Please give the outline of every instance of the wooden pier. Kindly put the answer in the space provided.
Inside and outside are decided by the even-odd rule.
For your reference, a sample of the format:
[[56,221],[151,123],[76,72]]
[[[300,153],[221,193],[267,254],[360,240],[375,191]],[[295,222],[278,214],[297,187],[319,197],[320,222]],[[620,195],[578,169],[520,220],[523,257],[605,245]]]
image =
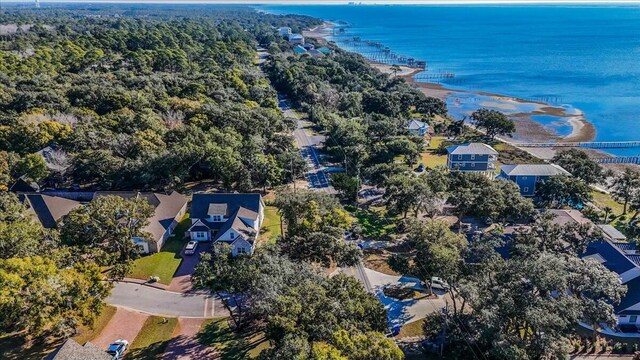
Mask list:
[[596,162],[600,164],[640,164],[640,156],[617,156],[615,157],[598,158],[592,159]]
[[526,148],[545,148],[568,147],[580,148],[601,149],[610,149],[631,148],[635,148],[640,147],[640,141],[620,141],[616,142],[560,142],[532,143],[512,143],[510,144],[517,147]]

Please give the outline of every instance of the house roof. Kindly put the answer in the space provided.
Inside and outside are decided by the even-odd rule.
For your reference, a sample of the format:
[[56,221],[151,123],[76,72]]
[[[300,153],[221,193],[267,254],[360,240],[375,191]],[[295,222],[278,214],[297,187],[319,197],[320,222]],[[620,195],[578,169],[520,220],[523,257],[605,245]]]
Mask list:
[[300,34],[292,34],[290,35],[289,36],[289,40],[297,40],[304,39],[304,37]]
[[604,266],[620,275],[636,267],[636,263],[626,256],[622,250],[618,248],[612,243],[606,240],[590,242],[585,253],[580,256],[583,257],[590,257],[594,258],[593,255],[598,255],[604,261],[600,261]]
[[449,154],[458,155],[470,154],[477,155],[496,155],[499,153],[489,145],[482,143],[470,143],[466,144],[453,145],[446,148]]
[[218,238],[231,229],[235,230],[238,234],[242,235],[243,238],[250,243],[253,243],[255,232],[255,230],[244,221],[239,214],[242,208],[239,208],[235,213],[230,216],[229,220],[223,223],[217,234]]
[[299,45],[297,45],[293,48],[293,52],[296,53],[300,54],[305,53],[308,51],[303,47]]
[[47,360],[85,360],[89,359],[94,360],[111,360],[112,356],[108,354],[91,343],[89,342],[82,346],[71,338],[66,340],[63,344],[45,358]]
[[633,310],[629,311],[623,311],[629,308],[639,303],[640,303],[640,277],[637,277],[624,284],[627,286],[627,291],[626,295],[622,298],[620,303],[615,306],[615,311],[624,314],[632,314]]
[[425,122],[420,121],[416,119],[411,119],[408,123],[407,121],[406,127],[410,130],[417,130],[425,128],[428,128],[429,125]]
[[55,228],[60,220],[75,208],[81,206],[80,202],[62,197],[52,196],[36,193],[21,194],[22,201],[27,203],[32,212],[36,215],[44,228]]
[[570,173],[561,167],[555,164],[514,164],[510,165],[501,165],[501,171],[508,176],[547,176],[566,175],[570,175]]
[[[597,225],[610,239],[615,240],[625,240],[628,238],[627,237],[614,227],[608,224],[599,224],[601,225]],[[635,247],[635,244],[631,244],[629,245],[634,245]]]
[[244,194],[222,193],[195,193],[192,198],[191,211],[190,213],[192,218],[205,219],[208,217],[209,204],[227,204],[227,213],[233,215],[241,207],[254,212],[257,214],[260,210],[261,200],[261,194],[246,193]]
[[326,47],[321,47],[317,49],[320,52],[326,54],[331,54],[333,52],[330,48]]
[[568,223],[589,224],[593,225],[593,222],[584,216],[579,210],[571,209],[550,209],[546,211],[555,215],[553,222],[559,225],[564,225]]
[[227,210],[229,206],[225,203],[210,203],[208,209],[208,214],[229,216],[228,215]]

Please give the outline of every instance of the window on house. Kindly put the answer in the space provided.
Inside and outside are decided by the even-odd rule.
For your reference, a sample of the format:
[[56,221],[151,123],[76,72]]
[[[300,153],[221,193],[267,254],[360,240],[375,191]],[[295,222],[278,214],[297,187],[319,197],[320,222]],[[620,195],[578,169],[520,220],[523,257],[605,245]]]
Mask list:
[[238,247],[237,250],[237,254],[245,254],[247,253],[246,248],[242,247]]
[[458,155],[458,160],[462,160],[463,156],[462,155]]
[[630,316],[629,321],[631,323],[635,323],[637,320],[637,316],[633,315],[635,316]]
[[528,187],[524,187],[523,192],[528,192],[529,190],[529,188]]
[[196,238],[202,239],[206,238],[206,233],[204,232],[197,232],[196,234]]
[[475,160],[475,154],[472,154],[471,156],[471,160]]
[[230,232],[229,235],[231,239],[234,239],[236,235],[234,232]]
[[215,222],[221,222],[222,220],[222,216],[218,215],[212,215],[212,221]]

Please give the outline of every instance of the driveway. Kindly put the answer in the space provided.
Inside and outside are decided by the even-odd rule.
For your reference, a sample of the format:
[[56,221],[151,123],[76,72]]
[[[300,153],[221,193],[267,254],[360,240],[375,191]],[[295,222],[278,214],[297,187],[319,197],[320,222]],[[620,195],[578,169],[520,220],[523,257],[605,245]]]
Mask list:
[[105,350],[114,341],[120,339],[126,340],[131,344],[142,328],[149,315],[134,311],[118,307],[114,315],[99,335],[94,339],[90,341],[99,348]]
[[425,318],[429,314],[436,312],[440,312],[446,305],[445,298],[449,295],[435,288],[433,292],[438,294],[438,299],[422,299],[418,300],[414,299],[401,300],[385,296],[383,292],[384,287],[390,285],[400,285],[410,287],[416,289],[423,289],[419,279],[405,276],[397,276],[389,275],[369,269],[364,268],[368,279],[378,298],[385,307],[388,317],[390,325],[394,326],[399,325],[403,325],[407,323]]
[[121,283],[115,284],[111,294],[106,300],[107,304],[126,308],[154,315],[176,317],[193,317],[208,318],[216,316],[225,316],[229,314],[224,308],[219,298],[208,294],[198,293],[191,293],[185,294],[159,289],[144,285],[131,283]]
[[163,355],[163,359],[168,360],[181,359],[179,360],[194,359],[211,359],[215,354],[215,350],[200,344],[196,336],[202,326],[204,319],[186,318],[178,318],[178,324],[172,338]]
[[200,253],[203,252],[210,251],[212,244],[211,242],[204,242],[199,244],[195,254],[191,255],[186,255],[181,252],[182,261],[173,278],[167,290],[182,293],[190,292],[192,289],[191,275],[194,273],[196,265],[200,262]]

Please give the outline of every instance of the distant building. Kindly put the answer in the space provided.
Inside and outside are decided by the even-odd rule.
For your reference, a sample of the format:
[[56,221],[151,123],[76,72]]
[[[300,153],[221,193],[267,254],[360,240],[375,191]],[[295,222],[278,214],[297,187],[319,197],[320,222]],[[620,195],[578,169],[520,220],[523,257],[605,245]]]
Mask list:
[[284,37],[288,37],[292,33],[292,29],[289,27],[281,27],[277,29],[280,36]]
[[293,51],[295,54],[299,54],[299,55],[307,53],[307,50],[303,47],[301,45],[297,45],[293,47]]
[[488,175],[493,176],[496,168],[495,163],[497,160],[498,152],[489,145],[482,143],[469,143],[465,144],[455,145],[447,147],[448,156],[447,165],[450,170],[457,170],[469,172],[482,172]]
[[418,136],[424,136],[428,134],[429,125],[425,122],[416,119],[412,119],[406,123],[405,127],[409,132],[410,134]]
[[315,58],[320,58],[326,56],[323,53],[315,49],[311,49],[310,51],[309,49],[307,53],[311,56]]
[[326,55],[329,55],[333,53],[333,52],[334,51],[327,47],[321,47],[317,49],[320,52]]
[[84,346],[83,346],[69,337],[61,346],[44,358],[46,360],[83,360],[87,359],[96,360],[111,360],[114,358],[88,341]]
[[570,175],[570,173],[561,167],[555,164],[518,164],[514,165],[501,165],[499,178],[510,180],[514,182],[519,186],[521,194],[524,196],[534,196],[535,194],[537,184],[545,181],[554,176],[565,175]]
[[300,34],[292,34],[288,36],[288,41],[290,45],[303,45],[305,44],[305,40],[303,36]]
[[260,194],[227,194],[223,193],[211,194],[193,194],[191,209],[191,226],[188,230],[188,235],[192,240],[206,242],[206,241],[223,242],[230,244],[233,256],[253,253],[262,223],[264,219],[264,204]]

